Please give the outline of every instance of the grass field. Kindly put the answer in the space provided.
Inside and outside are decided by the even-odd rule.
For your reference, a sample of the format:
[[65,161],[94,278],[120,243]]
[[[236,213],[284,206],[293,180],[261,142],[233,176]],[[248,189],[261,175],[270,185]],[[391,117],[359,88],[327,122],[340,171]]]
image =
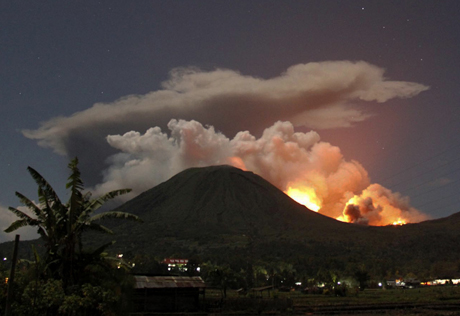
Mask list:
[[445,302],[460,303],[460,287],[454,286],[433,286],[429,287],[423,287],[411,289],[367,289],[364,291],[357,291],[349,290],[346,297],[338,297],[331,295],[323,295],[305,294],[298,292],[279,293],[280,297],[287,295],[294,300],[296,304],[310,305],[357,304],[371,304],[394,303],[438,303]]
[[[268,292],[264,293],[262,299],[248,298],[254,295],[238,296],[237,291],[227,291],[227,297],[220,314],[232,314],[237,306],[248,306],[246,311],[239,311],[247,314],[284,315],[330,315],[345,314],[373,315],[377,314],[394,315],[460,315],[460,287],[454,286],[435,286],[410,289],[368,289],[364,291],[357,291],[349,290],[346,296],[341,297],[332,295],[318,294],[306,294],[299,291],[285,292],[271,291],[268,297]],[[220,290],[207,290],[206,297],[210,299],[220,297]],[[290,304],[279,304],[281,300]],[[246,301],[245,305],[240,305],[242,301]],[[251,301],[255,303],[251,305]]]

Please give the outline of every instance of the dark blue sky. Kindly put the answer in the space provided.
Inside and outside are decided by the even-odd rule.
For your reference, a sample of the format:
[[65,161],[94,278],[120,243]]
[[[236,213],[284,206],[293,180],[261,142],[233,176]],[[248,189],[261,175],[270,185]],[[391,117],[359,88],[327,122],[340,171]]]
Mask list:
[[[0,82],[1,138],[0,173],[1,177],[0,206],[18,205],[14,192],[19,191],[35,199],[36,189],[26,169],[29,165],[40,171],[56,188],[63,188],[67,174],[68,158],[55,154],[52,149],[38,146],[37,141],[23,137],[21,130],[34,130],[40,127],[40,123],[59,116],[68,117],[99,102],[111,102],[128,95],[143,95],[160,89],[170,70],[177,67],[195,66],[206,71],[222,68],[238,71],[243,75],[266,79],[278,76],[292,65],[322,61],[361,60],[385,69],[385,77],[395,81],[408,81],[430,86],[429,90],[407,99],[392,99],[384,103],[355,104],[373,117],[350,128],[317,130],[323,140],[339,147],[347,160],[357,160],[368,170],[371,180],[410,197],[413,206],[435,218],[447,216],[459,211],[460,149],[460,90],[457,85],[460,80],[460,27],[458,22],[460,1],[327,1],[109,1],[91,1],[65,2],[45,1],[5,1],[0,4]],[[91,186],[101,174],[90,168],[91,163],[86,157],[82,167]],[[72,153],[89,157],[92,149],[77,145]],[[106,157],[95,152],[94,160],[103,161]]]

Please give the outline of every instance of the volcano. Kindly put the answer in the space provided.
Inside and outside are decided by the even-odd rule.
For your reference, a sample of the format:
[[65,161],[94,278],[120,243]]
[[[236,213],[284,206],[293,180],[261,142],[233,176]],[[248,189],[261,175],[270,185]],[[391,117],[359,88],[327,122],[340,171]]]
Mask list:
[[[119,207],[116,211],[130,212],[142,218],[145,223],[123,222],[114,222],[112,227],[116,234],[117,243],[112,247],[118,252],[128,252],[164,257],[176,256],[187,257],[193,254],[210,260],[219,256],[228,256],[235,252],[244,251],[250,242],[254,247],[253,251],[258,257],[268,261],[288,258],[297,252],[315,256],[319,259],[325,255],[344,256],[358,243],[363,251],[360,240],[365,240],[378,242],[381,237],[377,227],[365,227],[344,223],[312,211],[292,199],[270,183],[254,173],[229,166],[228,165],[188,169],[176,175],[167,181],[143,193]],[[88,240],[89,245],[93,242],[101,243],[101,237],[91,236]],[[374,231],[372,237],[367,236],[369,231]]]
[[376,274],[383,275],[389,271],[429,273],[433,271],[457,271],[460,248],[460,214],[455,214],[447,218],[400,226],[365,226],[341,222],[312,211],[297,202],[256,174],[228,166],[213,166],[188,169],[118,207],[115,211],[129,212],[141,217],[145,223],[114,221],[108,225],[116,232],[114,237],[94,233],[86,235],[85,247],[93,248],[116,238],[116,242],[109,250],[113,253],[124,253],[128,257],[137,255],[154,257],[158,260],[168,257],[190,258],[197,257],[201,260],[220,263],[247,262],[249,257],[263,265],[275,262],[285,262],[291,264],[299,270],[314,274],[324,267],[338,271],[350,271],[363,265]]
[[[399,226],[375,227],[344,223],[309,210],[259,176],[251,172],[224,165],[188,169],[120,206],[117,210],[136,214],[144,220],[143,224],[127,222],[113,226],[117,241],[113,251],[139,253],[160,258],[175,256],[186,258],[193,256],[217,262],[229,262],[246,253],[250,246],[252,255],[262,262],[283,261],[299,265],[313,272],[326,266],[342,271],[349,269],[350,265],[366,264],[370,269],[382,269],[404,271],[420,270],[431,271],[432,266],[442,261],[442,265],[451,262],[453,266],[458,261],[457,254],[460,250],[460,232],[457,228],[460,223],[460,215],[454,215],[449,218]],[[90,240],[101,242],[100,237]]]
[[171,233],[211,234],[235,234],[246,233],[253,228],[271,234],[286,230],[298,230],[313,229],[319,226],[342,225],[334,220],[314,212],[292,200],[284,193],[256,174],[225,165],[202,168],[191,168],[180,173],[163,183],[147,191],[120,207],[119,211],[128,211],[141,217],[147,224]]
[[[270,183],[254,173],[229,166],[228,165],[199,168],[191,168],[179,173],[167,181],[141,194],[117,208],[115,211],[129,212],[139,216],[145,223],[125,222],[114,221],[110,226],[115,232],[117,243],[112,247],[118,252],[127,252],[147,254],[161,258],[176,255],[187,257],[193,253],[205,258],[211,258],[216,255],[240,250],[247,246],[250,240],[256,245],[256,253],[270,260],[277,258],[289,256],[293,248],[312,251],[313,247],[321,252],[330,248],[337,248],[338,244],[343,242],[343,234],[358,235],[362,228],[335,220],[312,211],[292,199]],[[87,241],[90,246],[94,241],[94,246],[108,240],[106,236],[91,236]],[[323,247],[317,241],[326,238],[333,243]]]

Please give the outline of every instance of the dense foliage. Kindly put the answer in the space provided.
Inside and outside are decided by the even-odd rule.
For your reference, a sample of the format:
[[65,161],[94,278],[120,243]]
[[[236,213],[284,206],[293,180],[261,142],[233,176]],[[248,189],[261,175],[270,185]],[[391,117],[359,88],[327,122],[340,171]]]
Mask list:
[[139,217],[125,212],[106,212],[94,213],[106,202],[131,190],[127,189],[112,191],[97,198],[93,199],[90,192],[85,191],[78,167],[78,161],[76,158],[69,163],[70,174],[66,187],[69,191],[70,197],[67,203],[63,203],[49,183],[37,171],[29,166],[28,170],[38,186],[38,204],[16,191],[16,195],[30,212],[21,211],[17,208],[9,207],[10,211],[17,215],[19,219],[12,223],[5,231],[10,232],[24,226],[35,226],[46,249],[41,257],[34,248],[34,260],[20,264],[14,290],[15,295],[12,307],[14,315],[112,315],[121,310],[119,304],[123,304],[122,295],[124,288],[130,288],[129,279],[123,271],[120,259],[108,257],[104,250],[114,242],[108,242],[93,249],[84,249],[82,237],[86,231],[95,231],[107,234],[113,234],[110,229],[98,222],[110,218],[140,221]]

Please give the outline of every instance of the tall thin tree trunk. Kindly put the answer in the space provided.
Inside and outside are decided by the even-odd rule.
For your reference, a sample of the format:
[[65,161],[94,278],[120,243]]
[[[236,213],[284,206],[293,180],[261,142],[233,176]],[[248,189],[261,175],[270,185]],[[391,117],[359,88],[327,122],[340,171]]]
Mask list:
[[11,302],[13,290],[14,282],[15,271],[17,259],[18,250],[18,246],[20,237],[20,235],[16,235],[15,238],[14,248],[13,255],[12,264],[10,274],[10,276],[8,280],[8,285],[7,298],[5,310],[5,316],[10,316],[11,314]]

